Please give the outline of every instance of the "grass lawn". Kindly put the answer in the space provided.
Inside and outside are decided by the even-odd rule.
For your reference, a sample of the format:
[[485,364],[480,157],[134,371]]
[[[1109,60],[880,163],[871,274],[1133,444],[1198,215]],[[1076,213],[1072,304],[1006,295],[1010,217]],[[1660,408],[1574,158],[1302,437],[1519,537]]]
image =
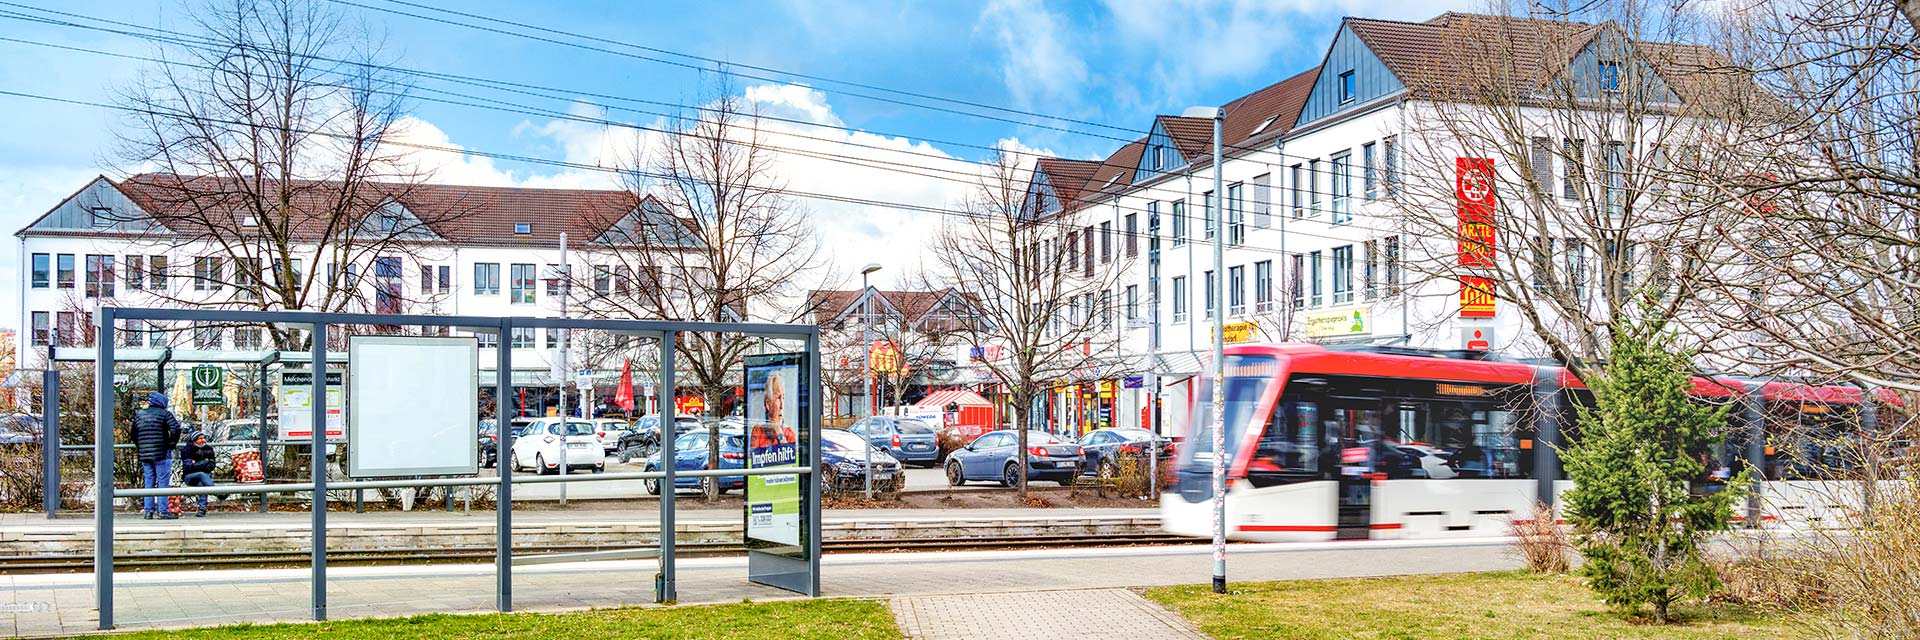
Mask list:
[[1787,619],[1733,606],[1681,606],[1673,612],[1682,622],[1662,627],[1627,621],[1608,607],[1576,578],[1507,572],[1495,573],[1230,584],[1230,594],[1216,597],[1208,586],[1184,586],[1150,589],[1147,596],[1193,622],[1215,639],[1302,639],[1567,638],[1738,639],[1783,637],[1797,630]]
[[181,631],[143,632],[114,637],[145,640],[223,640],[283,638],[375,639],[402,638],[462,639],[551,638],[574,640],[597,638],[696,639],[768,638],[797,638],[831,640],[898,640],[901,636],[885,603],[859,600],[823,599],[658,608],[626,608],[550,614],[527,613],[450,615],[436,614],[397,619],[361,620],[305,624],[245,625]]

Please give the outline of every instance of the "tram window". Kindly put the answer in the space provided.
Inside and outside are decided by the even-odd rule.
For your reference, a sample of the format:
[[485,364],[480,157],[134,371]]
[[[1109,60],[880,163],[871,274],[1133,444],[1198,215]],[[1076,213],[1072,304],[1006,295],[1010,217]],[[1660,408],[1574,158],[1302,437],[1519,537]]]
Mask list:
[[1807,403],[1769,402],[1766,417],[1766,478],[1772,480],[1819,480],[1844,478],[1856,470],[1860,444],[1854,434],[1857,429],[1858,411],[1848,406]]
[[1248,480],[1253,486],[1260,487],[1319,479],[1333,479],[1338,458],[1337,444],[1321,426],[1319,405],[1313,402],[1285,401],[1278,406],[1257,444],[1257,448],[1247,467]]

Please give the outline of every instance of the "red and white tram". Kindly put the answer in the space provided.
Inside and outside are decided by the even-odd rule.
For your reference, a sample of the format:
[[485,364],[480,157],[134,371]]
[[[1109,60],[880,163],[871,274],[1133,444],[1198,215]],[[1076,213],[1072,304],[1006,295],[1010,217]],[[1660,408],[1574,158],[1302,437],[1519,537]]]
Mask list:
[[[1240,344],[1226,347],[1224,393],[1227,465],[1226,527],[1229,538],[1256,541],[1293,541],[1505,535],[1512,520],[1531,517],[1536,500],[1551,502],[1572,485],[1562,474],[1554,444],[1561,442],[1561,426],[1574,423],[1572,404],[1592,402],[1581,383],[1558,366],[1489,359],[1484,353],[1381,347],[1331,347],[1308,344]],[[1739,403],[1730,414],[1731,437],[1713,455],[1714,476],[1750,464],[1765,476],[1749,515],[1813,522],[1846,509],[1848,490],[1828,485],[1830,473],[1843,465],[1835,438],[1860,424],[1863,393],[1859,388],[1718,377],[1695,379],[1694,393],[1704,399]],[[1203,380],[1192,404],[1189,425],[1161,506],[1164,528],[1175,534],[1212,536],[1212,470],[1211,381]]]

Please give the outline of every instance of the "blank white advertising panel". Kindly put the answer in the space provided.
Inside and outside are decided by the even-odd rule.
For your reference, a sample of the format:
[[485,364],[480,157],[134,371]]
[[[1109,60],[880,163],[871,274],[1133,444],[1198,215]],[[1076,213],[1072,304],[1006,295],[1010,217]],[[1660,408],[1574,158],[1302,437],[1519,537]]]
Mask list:
[[348,414],[349,476],[356,477],[475,474],[477,470],[478,347],[474,337],[354,336],[349,339]]

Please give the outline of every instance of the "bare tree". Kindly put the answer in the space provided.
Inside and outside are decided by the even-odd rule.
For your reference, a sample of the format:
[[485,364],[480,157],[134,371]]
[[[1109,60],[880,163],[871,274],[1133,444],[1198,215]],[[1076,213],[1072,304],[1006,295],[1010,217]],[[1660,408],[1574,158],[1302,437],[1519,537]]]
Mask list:
[[[625,219],[607,221],[609,231],[588,245],[588,271],[570,274],[572,295],[587,314],[605,317],[642,317],[723,322],[789,318],[779,308],[824,261],[810,212],[789,196],[757,111],[722,83],[700,115],[680,123],[673,133],[653,139],[651,147],[638,149],[624,169],[626,182],[637,203]],[[700,389],[709,410],[725,411],[732,404],[742,358],[757,345],[757,339],[736,334],[690,333],[675,342],[679,365]],[[709,460],[718,460],[718,439],[710,445]],[[707,484],[708,498],[717,498],[717,484]]]
[[[149,172],[122,182],[150,217],[120,221],[149,242],[194,252],[194,264],[127,264],[127,279],[192,275],[194,286],[150,289],[150,293],[185,304],[247,309],[398,310],[398,258],[434,251],[432,224],[459,212],[404,207],[425,174],[390,142],[403,133],[407,85],[379,65],[380,45],[375,36],[317,0],[241,0],[200,4],[189,15],[201,44],[179,44],[160,52],[163,60],[119,92],[119,104],[131,114],[118,132],[120,162]],[[272,341],[281,348],[299,348],[293,330],[272,326]],[[374,279],[370,306],[361,268]]]
[[1723,142],[1767,105],[1741,76],[1704,72],[1722,58],[1705,47],[1681,43],[1693,20],[1686,7],[1622,1],[1555,10],[1531,3],[1525,16],[1500,3],[1489,16],[1449,15],[1436,54],[1414,66],[1400,152],[1411,170],[1387,186],[1392,210],[1408,237],[1429,239],[1408,247],[1406,261],[1417,279],[1440,284],[1415,290],[1460,296],[1461,306],[1441,306],[1466,318],[1476,302],[1521,315],[1533,343],[1582,374],[1609,351],[1615,319],[1634,316],[1646,305],[1648,317],[1685,317],[1699,301],[1699,282],[1711,279],[1727,254],[1716,232],[1728,218],[1720,198],[1686,176],[1720,170],[1731,147]]
[[[986,354],[997,350],[999,357],[983,357],[979,363],[1009,395],[1020,451],[1027,451],[1029,430],[1041,425],[1028,410],[1054,381],[1073,379],[1096,366],[1114,364],[1113,289],[1125,267],[1124,257],[1096,268],[1093,255],[1078,249],[1081,240],[1063,231],[1062,218],[1072,215],[1027,206],[1030,173],[1011,154],[997,154],[986,162],[972,194],[957,207],[967,213],[962,219],[948,221],[929,247],[930,288],[952,288],[968,298],[975,314],[970,326],[955,336]],[[1016,464],[1020,497],[1026,497],[1027,468]]]

